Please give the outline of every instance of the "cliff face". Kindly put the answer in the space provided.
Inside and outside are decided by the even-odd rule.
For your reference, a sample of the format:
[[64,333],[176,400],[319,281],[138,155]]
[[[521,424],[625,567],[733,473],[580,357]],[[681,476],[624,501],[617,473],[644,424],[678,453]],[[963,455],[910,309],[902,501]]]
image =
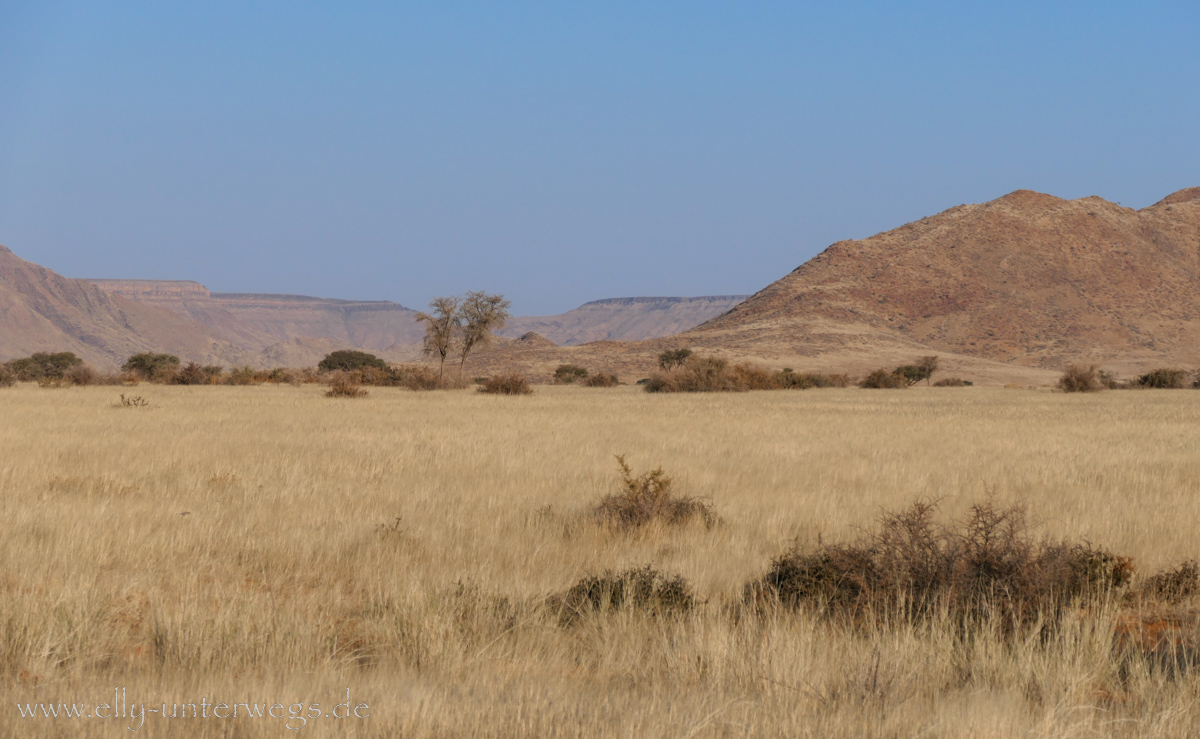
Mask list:
[[1094,197],[1071,201],[1020,190],[985,204],[961,206],[864,240],[839,242],[730,311],[690,332],[689,338],[739,343],[820,345],[847,333],[912,341],[937,350],[1036,367],[1057,368],[1068,362],[1088,362],[1130,370],[1161,364],[1200,366],[1200,187],[1175,193],[1140,212]]
[[18,257],[6,248],[0,246],[0,361],[43,351],[72,351],[87,361],[104,366],[119,366],[129,355],[143,351],[171,352],[189,360],[230,364],[244,361],[248,355],[200,324],[153,305],[134,301],[113,295],[86,281],[67,278]]
[[[419,342],[423,333],[415,320],[415,312],[398,304],[386,301],[350,301],[281,294],[213,293],[198,283],[186,281],[114,280],[93,280],[94,284],[113,294],[160,307],[203,324],[213,331],[249,351],[259,352],[298,339],[316,340],[313,346],[351,347],[378,352],[387,352]],[[300,356],[293,347],[288,355]]]

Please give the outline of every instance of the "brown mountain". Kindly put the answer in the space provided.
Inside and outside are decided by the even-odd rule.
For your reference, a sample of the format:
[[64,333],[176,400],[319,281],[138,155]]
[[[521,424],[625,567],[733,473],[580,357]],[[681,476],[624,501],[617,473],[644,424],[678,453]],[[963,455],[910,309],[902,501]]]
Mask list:
[[734,347],[803,346],[817,351],[844,343],[847,332],[877,340],[906,340],[945,352],[1022,365],[1058,369],[1068,362],[1088,362],[1128,371],[1161,364],[1200,366],[1200,189],[1192,187],[1138,212],[1093,196],[1071,201],[1029,191],[1018,191],[985,204],[961,206],[864,240],[839,242],[730,311],[685,335],[695,341]]
[[1200,189],[1192,187],[1137,212],[1094,196],[1070,201],[1029,191],[1018,191],[988,203],[961,206],[861,241],[841,241],[727,312],[675,337],[628,344],[598,343],[554,351],[503,345],[480,357],[480,369],[509,362],[545,377],[557,362],[570,362],[629,377],[653,371],[655,354],[666,348],[688,346],[735,360],[777,366],[856,373],[933,353],[942,356],[945,372],[984,382],[1049,383],[1067,362],[1093,363],[1126,375],[1158,366],[1200,367]]
[[246,353],[215,335],[204,326],[163,309],[111,295],[87,282],[63,277],[47,269],[21,259],[4,247],[0,247],[0,361],[42,351],[71,351],[88,361],[105,366],[120,365],[129,355],[143,351],[163,351],[177,354],[189,360],[233,364],[246,360]]

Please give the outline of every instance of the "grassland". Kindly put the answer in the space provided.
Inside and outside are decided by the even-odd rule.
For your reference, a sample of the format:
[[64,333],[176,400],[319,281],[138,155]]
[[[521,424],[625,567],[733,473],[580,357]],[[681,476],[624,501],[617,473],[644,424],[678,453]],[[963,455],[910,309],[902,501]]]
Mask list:
[[[369,703],[370,719],[310,720],[300,734],[369,736],[622,737],[789,736],[1192,736],[1200,734],[1200,694],[1195,677],[1172,679],[1135,668],[1122,682],[1111,646],[1118,603],[1081,613],[1050,638],[1007,641],[985,633],[964,641],[940,625],[852,628],[805,615],[737,616],[730,603],[791,541],[840,538],[918,497],[939,498],[951,518],[992,489],[1001,501],[1024,501],[1046,536],[1082,538],[1132,557],[1144,573],[1200,554],[1200,393],[1185,391],[1107,393],[1081,397],[1029,390],[915,388],[900,392],[851,389],[709,395],[648,395],[636,389],[541,388],[529,398],[372,388],[366,399],[327,399],[319,387],[138,387],[145,408],[115,408],[115,388],[42,389],[26,385],[0,390],[0,581],[3,597],[0,734],[15,736],[129,735],[127,719],[22,719],[17,702],[106,702],[117,686],[142,703],[341,701]],[[686,616],[601,613],[565,628],[542,603],[586,574],[645,563],[687,577],[706,603]],[[624,454],[636,471],[662,465],[683,493],[710,497],[724,524],[617,533],[596,527],[582,514],[618,482],[614,454]],[[166,719],[149,716],[136,736],[278,736],[287,722],[277,719]]]

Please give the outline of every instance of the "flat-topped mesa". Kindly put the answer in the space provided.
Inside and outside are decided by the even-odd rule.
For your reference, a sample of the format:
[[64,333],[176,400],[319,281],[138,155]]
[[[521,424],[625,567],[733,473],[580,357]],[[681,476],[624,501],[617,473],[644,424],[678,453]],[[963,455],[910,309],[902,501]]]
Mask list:
[[207,299],[211,297],[208,288],[198,282],[186,280],[149,280],[127,279],[84,279],[108,293],[136,300],[174,299],[178,298],[193,299]]

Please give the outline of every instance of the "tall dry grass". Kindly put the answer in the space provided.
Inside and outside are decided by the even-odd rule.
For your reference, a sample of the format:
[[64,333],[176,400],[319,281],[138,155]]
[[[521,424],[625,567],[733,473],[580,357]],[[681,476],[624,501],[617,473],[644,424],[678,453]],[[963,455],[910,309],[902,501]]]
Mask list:
[[[950,622],[844,623],[802,611],[738,615],[730,605],[792,542],[846,537],[917,498],[939,498],[946,517],[960,517],[990,489],[1001,503],[1026,501],[1031,518],[1046,535],[1088,540],[1131,557],[1145,574],[1198,555],[1200,395],[1191,392],[1065,394],[981,389],[872,393],[852,388],[789,393],[648,395],[633,387],[600,390],[548,386],[518,403],[469,391],[422,393],[382,387],[356,403],[330,403],[317,386],[144,387],[148,407],[114,409],[114,388],[46,390],[23,384],[0,393],[0,584],[3,597],[0,733],[15,736],[129,735],[126,721],[20,719],[16,702],[102,702],[120,685],[143,702],[340,700],[346,688],[370,707],[371,719],[308,724],[302,734],[373,736],[1191,736],[1200,733],[1196,678],[1174,679],[1113,655],[1113,633],[1125,606],[1115,601],[1064,615],[1062,626],[1042,638],[1013,640],[983,631],[966,640]],[[598,500],[621,489],[613,454],[624,454],[636,473],[662,466],[681,494],[711,499],[722,526],[646,526],[626,533],[588,518]],[[546,604],[584,579],[647,565],[691,582],[698,605],[680,613],[598,609],[567,624]],[[140,736],[277,736],[285,732],[279,719],[157,719],[151,716]]]

